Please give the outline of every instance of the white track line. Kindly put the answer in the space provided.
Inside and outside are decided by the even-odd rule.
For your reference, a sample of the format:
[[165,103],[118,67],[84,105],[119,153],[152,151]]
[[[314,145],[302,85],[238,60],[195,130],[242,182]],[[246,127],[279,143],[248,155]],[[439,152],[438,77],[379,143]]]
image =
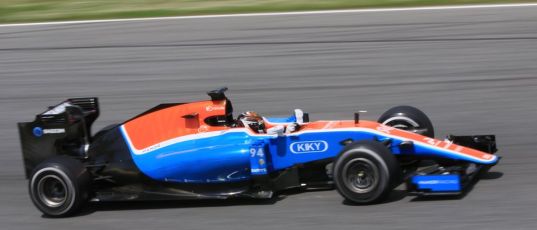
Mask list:
[[472,5],[439,6],[425,7],[415,7],[393,8],[384,8],[362,9],[340,10],[303,11],[284,12],[262,13],[227,14],[208,15],[190,16],[160,17],[139,18],[117,19],[93,20],[63,21],[52,22],[30,23],[4,24],[0,24],[0,27],[34,26],[47,25],[57,25],[80,24],[96,23],[119,22],[153,21],[164,20],[195,19],[219,18],[236,17],[276,16],[295,15],[337,14],[340,13],[355,13],[378,12],[416,11],[437,10],[468,9],[495,8],[526,7],[537,7],[537,3],[523,3],[519,4],[494,4]]

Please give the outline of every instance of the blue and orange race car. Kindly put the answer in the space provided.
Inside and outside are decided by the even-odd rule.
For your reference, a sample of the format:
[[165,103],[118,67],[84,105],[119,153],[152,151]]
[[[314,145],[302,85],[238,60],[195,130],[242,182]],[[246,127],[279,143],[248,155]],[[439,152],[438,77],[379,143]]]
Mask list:
[[[211,100],[188,103],[161,104],[123,123],[108,126],[91,136],[91,126],[99,114],[98,98],[77,98],[69,99],[36,116],[35,121],[18,123],[31,200],[47,216],[66,216],[75,213],[89,201],[188,199],[219,199],[235,197],[271,198],[274,193],[293,188],[335,188],[346,200],[359,204],[382,202],[394,188],[404,182],[409,192],[424,196],[433,195],[460,195],[478,178],[478,174],[498,163],[499,157],[493,154],[496,150],[494,135],[450,136],[444,140],[435,139],[433,127],[426,115],[414,107],[400,106],[390,109],[376,121],[361,120],[358,113],[354,113],[354,120],[326,121],[309,121],[309,115],[298,109],[289,118],[265,118],[253,112],[245,112],[234,119],[231,102],[224,94],[226,88],[208,92]],[[420,162],[430,162],[424,167]]]

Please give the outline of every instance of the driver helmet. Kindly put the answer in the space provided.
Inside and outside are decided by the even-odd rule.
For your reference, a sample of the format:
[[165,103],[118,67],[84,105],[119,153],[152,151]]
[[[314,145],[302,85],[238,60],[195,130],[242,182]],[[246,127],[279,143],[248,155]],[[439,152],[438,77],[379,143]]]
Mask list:
[[246,111],[248,112],[241,113],[238,117],[238,125],[244,127],[248,127],[254,131],[258,133],[264,133],[265,127],[264,121],[262,117],[258,114],[256,112],[250,111]]

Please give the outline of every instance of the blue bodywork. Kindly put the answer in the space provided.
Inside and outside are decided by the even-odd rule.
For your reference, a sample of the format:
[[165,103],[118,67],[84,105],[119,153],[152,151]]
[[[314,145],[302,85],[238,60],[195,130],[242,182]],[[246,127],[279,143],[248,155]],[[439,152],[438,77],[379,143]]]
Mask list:
[[333,158],[337,156],[344,147],[341,142],[346,139],[359,140],[381,140],[391,139],[391,151],[395,154],[410,154],[428,156],[439,156],[451,159],[458,159],[476,163],[487,164],[495,163],[496,158],[486,162],[424,144],[415,143],[410,151],[399,146],[405,139],[392,136],[373,130],[362,129],[350,130],[346,129],[336,130],[301,132],[294,134],[281,135],[253,134],[244,128],[235,128],[230,130],[219,131],[215,134],[179,142],[141,154],[135,154],[131,146],[131,155],[137,167],[146,175],[158,181],[164,181],[186,183],[213,183],[232,182],[249,180],[252,176],[263,175],[276,171],[283,170],[298,164]]
[[416,188],[418,191],[437,192],[460,192],[462,189],[460,177],[459,175],[418,175],[412,177],[411,182]]

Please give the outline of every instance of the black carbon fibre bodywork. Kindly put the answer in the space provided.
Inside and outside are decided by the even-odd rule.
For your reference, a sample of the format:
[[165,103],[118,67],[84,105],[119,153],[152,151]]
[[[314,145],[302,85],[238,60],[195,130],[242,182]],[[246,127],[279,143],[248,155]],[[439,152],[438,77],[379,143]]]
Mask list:
[[19,132],[24,162],[26,177],[28,177],[36,166],[43,161],[55,155],[67,155],[79,158],[86,158],[85,153],[91,141],[91,126],[97,118],[99,114],[98,98],[71,98],[55,106],[51,106],[48,110],[40,114],[36,115],[34,121],[18,123]]

